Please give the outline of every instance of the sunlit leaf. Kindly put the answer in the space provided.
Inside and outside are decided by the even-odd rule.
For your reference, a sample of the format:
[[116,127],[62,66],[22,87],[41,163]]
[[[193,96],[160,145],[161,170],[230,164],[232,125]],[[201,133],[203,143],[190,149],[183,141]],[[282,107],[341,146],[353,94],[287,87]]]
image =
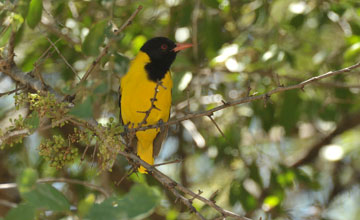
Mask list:
[[28,192],[34,189],[38,176],[37,171],[31,168],[25,168],[20,175],[17,180],[18,188],[21,194],[24,193]]
[[271,209],[278,205],[279,205],[280,201],[280,200],[277,196],[273,196],[274,195],[270,196],[267,196],[264,200],[264,204],[265,204]]
[[84,200],[80,201],[80,202],[78,206],[78,210],[79,216],[83,217],[84,216],[89,212],[90,208],[94,205],[95,199],[96,199],[94,194],[89,194]]

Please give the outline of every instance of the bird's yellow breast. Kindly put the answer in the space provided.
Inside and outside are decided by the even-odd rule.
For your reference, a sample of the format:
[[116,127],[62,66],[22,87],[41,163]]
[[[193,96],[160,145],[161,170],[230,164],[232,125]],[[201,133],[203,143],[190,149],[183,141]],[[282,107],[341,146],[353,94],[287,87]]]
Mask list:
[[[151,106],[151,99],[154,98],[156,83],[148,79],[147,73],[144,66],[151,61],[149,57],[146,53],[140,52],[131,63],[130,67],[126,75],[121,80],[121,85],[120,89],[121,95],[121,113],[123,122],[125,125],[129,123],[134,125],[136,127],[143,121],[145,114],[140,112],[149,110]],[[161,81],[163,86],[158,86],[158,92],[156,96],[156,100],[154,103],[158,109],[152,109],[145,125],[156,124],[161,118],[164,122],[168,121],[171,104],[171,96],[172,82],[170,72],[167,72],[165,76]],[[157,133],[154,129],[150,129],[153,135],[148,134],[146,138],[150,138],[154,139]]]

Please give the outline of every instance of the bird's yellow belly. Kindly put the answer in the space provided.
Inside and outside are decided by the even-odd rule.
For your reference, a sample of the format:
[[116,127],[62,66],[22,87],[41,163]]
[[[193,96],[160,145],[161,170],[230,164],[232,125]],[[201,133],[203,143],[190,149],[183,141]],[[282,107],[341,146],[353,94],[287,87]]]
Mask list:
[[[144,120],[146,114],[144,113],[150,109],[151,105],[151,100],[154,98],[155,90],[157,83],[146,79],[139,80],[140,77],[132,77],[132,79],[124,78],[125,82],[122,82],[121,112],[124,125],[129,124],[130,127],[134,126],[135,127]],[[165,76],[162,81],[162,86],[158,86],[158,92],[155,97],[156,99],[154,103],[156,107],[151,109],[150,114],[147,118],[145,125],[156,124],[160,119],[165,122],[168,121],[170,111],[171,103],[171,93],[172,83],[169,71]]]
[[[122,117],[124,124],[135,128],[139,126],[139,123],[142,123],[146,115],[145,111],[148,111],[151,107],[151,99],[154,98],[156,83],[148,80],[140,83],[135,83],[124,85],[121,101],[121,111]],[[162,84],[164,86],[158,86],[158,92],[156,95],[156,100],[154,103],[157,108],[152,108],[149,115],[146,119],[146,123],[141,124],[144,126],[157,123],[161,120],[164,122],[168,121],[170,111],[171,103],[171,80],[169,75],[163,79]],[[150,129],[145,132],[137,132],[137,137],[151,141],[155,138],[158,132],[156,129]]]

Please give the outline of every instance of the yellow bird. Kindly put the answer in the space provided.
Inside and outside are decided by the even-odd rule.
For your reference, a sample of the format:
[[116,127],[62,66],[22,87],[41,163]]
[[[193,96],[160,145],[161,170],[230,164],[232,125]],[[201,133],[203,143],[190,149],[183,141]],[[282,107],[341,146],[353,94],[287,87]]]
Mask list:
[[[150,125],[168,121],[170,115],[171,101],[171,92],[173,84],[169,68],[175,59],[178,52],[192,46],[191,44],[177,44],[165,37],[156,37],[147,41],[141,48],[137,55],[131,63],[128,71],[124,77],[122,77],[120,84],[120,119],[122,124],[130,128],[134,127]],[[149,164],[154,165],[154,157],[158,155],[162,144],[167,135],[167,128],[163,129],[156,128],[143,131],[137,131],[131,141],[127,140],[130,145],[140,158]],[[153,103],[156,107],[151,110],[144,124],[145,112],[151,108],[155,92],[157,86],[157,91],[156,98]],[[146,169],[142,166],[137,170],[142,173],[147,173]],[[162,85],[157,85],[159,81]]]

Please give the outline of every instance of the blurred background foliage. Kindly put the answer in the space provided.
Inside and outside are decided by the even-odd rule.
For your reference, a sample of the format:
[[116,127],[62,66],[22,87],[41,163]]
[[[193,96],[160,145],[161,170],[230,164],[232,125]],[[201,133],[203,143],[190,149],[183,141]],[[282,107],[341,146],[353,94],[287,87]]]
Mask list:
[[[119,78],[125,74],[129,63],[145,41],[155,36],[166,36],[178,42],[192,42],[195,47],[179,54],[172,68],[174,80],[172,118],[177,118],[191,111],[207,110],[220,104],[222,100],[234,100],[246,96],[249,86],[252,94],[261,94],[280,85],[291,85],[314,76],[354,64],[360,60],[360,4],[358,0],[240,0],[156,0],[152,1],[110,0],[81,1],[77,0],[0,0],[0,51],[4,57],[11,33],[16,32],[15,62],[25,72],[35,70],[35,75],[40,73],[47,84],[63,94],[70,94],[109,38],[114,37],[112,30],[122,24],[141,3],[145,7],[128,28],[119,35],[100,65],[89,77],[75,101],[76,106],[72,114],[82,118],[93,118],[105,125],[112,116],[117,123],[119,113],[117,95]],[[201,189],[205,198],[213,195],[219,206],[254,219],[334,219],[358,220],[360,215],[360,138],[359,134],[360,100],[360,76],[358,70],[312,84],[301,90],[295,90],[273,95],[267,102],[257,101],[228,108],[215,113],[213,117],[224,133],[224,138],[208,117],[196,118],[172,127],[156,163],[179,159],[183,162],[159,167],[160,170],[194,191]],[[66,139],[73,130],[73,125],[68,124],[63,127],[36,132],[11,147],[5,146],[0,152],[0,183],[18,182],[18,189],[0,189],[0,215],[5,219],[64,219],[190,219],[196,218],[149,175],[134,174],[117,184],[130,168],[126,160],[119,156],[110,172],[101,170],[96,159],[91,156],[95,145],[73,144],[79,153],[61,169],[54,169],[39,153],[40,142],[58,135]],[[3,131],[11,125],[10,119],[27,118],[31,111],[25,106],[16,111],[13,94],[0,97],[0,127]],[[96,184],[112,194],[106,200],[102,193],[85,186],[67,183],[37,184],[37,179],[64,177]],[[193,205],[210,220],[218,215],[213,209],[196,200]],[[9,91],[17,86],[5,75],[0,73],[0,92]],[[90,147],[82,161],[81,157],[86,147]],[[60,54],[51,46],[50,41],[56,44]],[[31,124],[38,126],[37,114]],[[48,55],[42,56],[48,48]]]

